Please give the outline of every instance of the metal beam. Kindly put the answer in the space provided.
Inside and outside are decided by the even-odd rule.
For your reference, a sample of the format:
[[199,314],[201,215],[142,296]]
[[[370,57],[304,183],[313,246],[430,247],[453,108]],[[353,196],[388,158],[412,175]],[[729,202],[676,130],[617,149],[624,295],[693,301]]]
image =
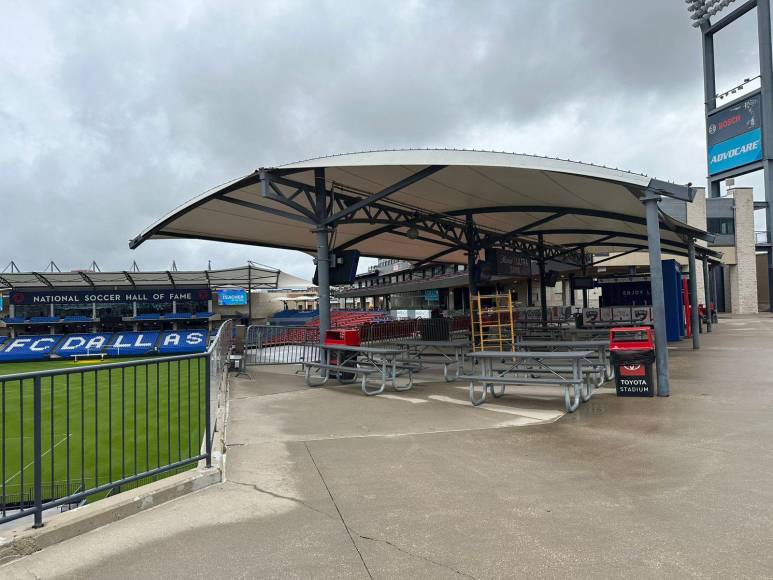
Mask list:
[[41,274],[37,272],[32,272],[33,275],[40,281],[45,285],[49,287],[53,287],[53,284],[45,277]]
[[712,332],[711,302],[710,295],[710,285],[708,263],[708,258],[704,255],[702,258],[702,269],[704,284],[704,296],[706,316],[706,328],[708,333]]
[[757,6],[757,0],[748,0],[746,3],[738,7],[715,23],[710,25],[703,31],[704,35],[710,36],[721,30],[751,10]]
[[[758,0],[757,7],[758,42],[762,99],[763,133],[762,137],[764,158],[763,160],[765,199],[768,203],[766,210],[766,227],[768,239],[773,241],[773,159],[773,95],[773,44],[771,40],[771,15],[770,0]],[[769,304],[769,311],[773,312],[773,248],[769,248],[767,253]]]
[[700,347],[700,323],[698,309],[697,282],[697,270],[695,250],[695,243],[692,237],[689,241],[688,253],[689,271],[688,289],[691,309],[691,325],[693,349],[697,351]]
[[330,269],[330,258],[329,235],[332,229],[324,225],[325,214],[327,210],[326,201],[327,192],[325,186],[325,168],[316,168],[314,172],[317,216],[317,225],[314,231],[317,244],[317,254],[316,259],[317,267],[319,306],[319,343],[323,344],[325,332],[330,328],[330,283],[329,279]]
[[300,215],[269,207],[238,199],[226,197],[221,197],[219,200],[232,204],[251,209],[257,211],[274,215],[288,219],[308,224],[314,223],[310,218]]
[[543,326],[547,324],[547,295],[545,283],[545,265],[544,246],[542,234],[539,234],[538,238],[539,242],[538,249],[539,257],[538,261],[539,271],[540,297],[541,317]]
[[665,303],[661,256],[658,202],[661,196],[650,194],[641,199],[646,211],[649,241],[649,249],[651,288],[653,307],[657,368],[657,396],[670,396],[665,308]]
[[92,288],[96,288],[96,286],[89,276],[85,273],[85,272],[81,271],[79,273],[82,279],[88,283]]
[[170,271],[167,270],[166,273],[169,280],[173,287],[174,288],[176,288],[176,285],[173,277]]
[[630,254],[642,251],[645,247],[634,247],[634,248],[618,254],[613,255],[598,261],[594,261],[592,264],[594,267],[598,265],[612,260],[617,259]]
[[431,165],[399,181],[398,182],[354,203],[346,209],[327,217],[321,225],[329,225],[348,215],[352,214],[364,207],[379,201],[415,183],[432,175],[445,168],[445,165]]

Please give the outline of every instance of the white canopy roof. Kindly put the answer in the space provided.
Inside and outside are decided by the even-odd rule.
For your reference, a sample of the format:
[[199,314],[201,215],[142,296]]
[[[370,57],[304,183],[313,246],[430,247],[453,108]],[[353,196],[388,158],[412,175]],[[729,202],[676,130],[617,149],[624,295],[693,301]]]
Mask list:
[[[324,168],[324,186],[333,196],[332,213],[338,213],[331,249],[356,249],[367,256],[464,263],[466,259],[457,231],[463,231],[466,213],[472,215],[475,224],[485,235],[534,243],[540,234],[548,246],[583,247],[587,253],[623,251],[647,246],[645,210],[640,198],[649,192],[691,201],[695,190],[638,174],[566,160],[507,153],[457,150],[401,150],[357,153],[314,159],[259,171],[219,187],[187,202],[141,233],[129,246],[134,247],[151,238],[196,238],[315,252],[314,214],[315,169]],[[661,214],[661,238],[664,252],[685,252],[687,235],[705,239],[706,233]]]
[[0,288],[38,288],[79,289],[117,287],[163,287],[168,286],[185,287],[200,286],[215,287],[233,285],[245,287],[274,289],[279,288],[305,288],[313,285],[310,282],[270,267],[251,264],[252,265],[218,270],[192,271],[164,271],[138,272],[132,271],[98,272],[86,271],[56,272],[24,272],[0,273]]

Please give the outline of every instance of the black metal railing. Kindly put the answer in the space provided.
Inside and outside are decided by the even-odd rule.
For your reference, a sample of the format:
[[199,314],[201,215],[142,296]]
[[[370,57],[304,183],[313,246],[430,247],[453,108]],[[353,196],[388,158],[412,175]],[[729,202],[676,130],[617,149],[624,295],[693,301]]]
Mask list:
[[0,524],[32,515],[35,527],[42,526],[43,511],[61,506],[71,505],[149,480],[154,480],[202,461],[211,466],[214,417],[232,342],[233,324],[225,322],[207,352],[96,365],[86,368],[70,368],[0,376]]
[[244,361],[248,365],[298,364],[306,361],[319,361],[319,327],[305,326],[276,326],[254,325],[248,327],[245,337],[244,348]]

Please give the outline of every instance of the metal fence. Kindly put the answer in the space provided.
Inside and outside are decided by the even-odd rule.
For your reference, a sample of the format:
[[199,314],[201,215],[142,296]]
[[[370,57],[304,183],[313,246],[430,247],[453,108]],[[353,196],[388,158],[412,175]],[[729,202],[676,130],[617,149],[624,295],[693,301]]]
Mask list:
[[[245,338],[244,349],[244,360],[247,365],[301,364],[305,361],[319,361],[319,328],[311,326],[255,326],[248,327]],[[378,344],[408,338],[437,341],[445,341],[455,338],[467,337],[469,330],[469,317],[462,316],[453,318],[431,319],[394,320],[369,323],[358,326],[361,344]]]
[[244,361],[248,365],[298,364],[306,361],[319,361],[319,327],[295,326],[276,326],[254,325],[247,328],[244,345]]
[[35,527],[41,527],[43,511],[107,495],[115,490],[186,468],[202,460],[211,465],[214,408],[221,390],[233,337],[233,324],[229,321],[223,324],[207,352],[63,369],[0,376],[0,524],[32,515]]

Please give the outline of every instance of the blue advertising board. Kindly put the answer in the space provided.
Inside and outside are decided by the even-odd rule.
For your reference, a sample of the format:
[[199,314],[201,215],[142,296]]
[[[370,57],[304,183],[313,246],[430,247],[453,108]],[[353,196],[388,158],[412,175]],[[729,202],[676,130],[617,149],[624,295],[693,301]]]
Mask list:
[[426,302],[439,302],[439,289],[429,289],[424,292]]
[[218,297],[218,304],[222,306],[228,306],[247,305],[247,292],[243,289],[232,289],[221,289],[217,291]]
[[762,159],[762,142],[761,129],[757,128],[711,146],[708,151],[708,160],[709,174],[713,175],[752,163]]

